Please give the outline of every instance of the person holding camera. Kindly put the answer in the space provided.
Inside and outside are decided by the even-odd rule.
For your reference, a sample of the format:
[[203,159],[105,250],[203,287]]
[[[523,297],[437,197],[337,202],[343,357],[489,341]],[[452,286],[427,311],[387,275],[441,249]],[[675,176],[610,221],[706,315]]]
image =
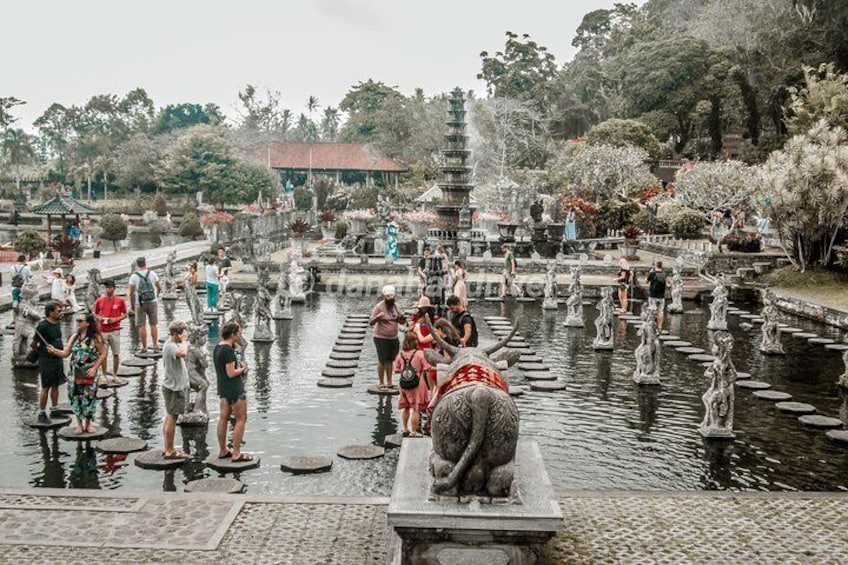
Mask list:
[[401,315],[395,302],[395,286],[387,285],[382,288],[382,299],[373,309],[368,323],[373,327],[373,338],[378,358],[377,370],[380,390],[384,391],[394,388],[393,381],[393,364],[399,352],[400,346],[398,339],[399,331],[399,324],[405,324],[405,317]]
[[164,345],[162,351],[163,355],[164,377],[162,383],[162,391],[166,413],[163,425],[163,440],[164,444],[163,455],[165,459],[185,459],[188,454],[174,448],[175,429],[179,415],[186,412],[189,393],[190,383],[185,362],[188,352],[188,326],[183,320],[175,320],[169,326],[169,338]]
[[[220,398],[220,411],[217,427],[217,436],[219,447],[219,458],[231,458],[235,462],[253,461],[251,454],[241,453],[241,447],[247,421],[247,407],[244,377],[248,371],[248,365],[240,359],[236,351],[236,346],[241,340],[241,326],[235,322],[229,322],[224,325],[221,331],[221,340],[216,346],[213,353],[213,361],[216,373],[218,394]],[[233,429],[232,449],[228,450],[226,441],[229,422],[231,415],[236,420]]]

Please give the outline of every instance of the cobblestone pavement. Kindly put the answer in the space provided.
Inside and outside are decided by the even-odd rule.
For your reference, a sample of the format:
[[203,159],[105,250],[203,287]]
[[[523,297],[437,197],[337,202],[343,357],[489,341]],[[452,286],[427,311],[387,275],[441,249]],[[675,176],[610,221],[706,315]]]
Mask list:
[[[164,493],[133,496],[43,489],[19,494],[0,493],[0,563],[157,563],[224,564],[233,563],[314,564],[369,564],[386,562],[389,533],[386,517],[387,499],[276,497]],[[578,492],[561,494],[560,501],[565,518],[562,532],[547,546],[546,563],[667,563],[824,564],[845,562],[848,544],[840,526],[848,519],[848,496],[841,494],[628,493]],[[89,547],[67,547],[73,542],[88,542]],[[44,544],[60,538],[66,546]],[[32,498],[33,504],[25,509],[25,499]]]

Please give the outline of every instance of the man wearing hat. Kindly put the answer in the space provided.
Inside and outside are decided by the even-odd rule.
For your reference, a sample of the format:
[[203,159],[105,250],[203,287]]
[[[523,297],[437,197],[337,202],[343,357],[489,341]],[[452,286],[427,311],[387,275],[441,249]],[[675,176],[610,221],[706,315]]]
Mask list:
[[[116,376],[120,362],[120,335],[121,323],[127,316],[127,307],[123,298],[115,295],[115,282],[107,279],[104,283],[104,294],[96,300],[93,309],[93,315],[98,324],[107,352],[111,350],[113,362],[113,376]],[[103,362],[103,373],[106,380],[111,380],[107,370],[108,362]]]
[[373,338],[378,358],[378,365],[377,370],[380,390],[386,390],[394,388],[393,381],[393,363],[399,352],[400,346],[398,339],[399,329],[399,323],[403,323],[403,318],[395,302],[396,291],[394,286],[388,284],[382,288],[382,300],[373,308],[369,322],[373,329]]

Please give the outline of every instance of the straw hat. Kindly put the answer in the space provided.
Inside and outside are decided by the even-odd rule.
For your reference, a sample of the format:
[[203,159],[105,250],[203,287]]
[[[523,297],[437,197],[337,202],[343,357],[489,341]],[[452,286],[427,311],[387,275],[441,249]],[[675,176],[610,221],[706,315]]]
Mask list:
[[54,274],[64,275],[64,271],[61,268],[57,267],[51,272]]
[[432,305],[430,299],[426,296],[422,296],[419,300],[413,307],[414,308],[420,309],[427,308],[432,308]]

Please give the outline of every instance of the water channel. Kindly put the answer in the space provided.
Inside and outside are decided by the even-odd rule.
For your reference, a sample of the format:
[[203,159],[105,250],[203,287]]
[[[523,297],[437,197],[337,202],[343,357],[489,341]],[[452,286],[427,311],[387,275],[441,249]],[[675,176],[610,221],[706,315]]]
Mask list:
[[[703,367],[668,347],[662,350],[662,387],[636,387],[631,380],[638,337],[634,325],[616,324],[616,351],[596,354],[591,348],[596,310],[585,305],[586,329],[563,328],[564,311],[543,311],[538,304],[478,304],[472,305],[484,343],[494,340],[482,317],[497,314],[521,321],[521,334],[569,387],[561,393],[528,392],[515,400],[521,410],[521,435],[538,441],[556,489],[701,490],[845,490],[848,486],[848,450],[828,442],[823,432],[806,429],[793,417],[780,413],[771,402],[756,399],[748,390],[736,390],[736,440],[726,443],[705,443],[696,431],[703,413],[701,397],[707,386]],[[248,355],[253,367],[248,384],[249,417],[245,450],[262,456],[262,466],[240,476],[252,494],[390,495],[398,450],[388,450],[384,459],[362,462],[334,458],[333,471],[318,475],[294,476],[281,472],[278,464],[286,456],[301,454],[333,455],[341,446],[383,442],[384,437],[400,430],[395,398],[372,397],[364,388],[376,381],[374,345],[366,338],[353,388],[326,389],[315,386],[339,329],[348,313],[369,313],[375,298],[320,295],[295,308],[295,320],[276,322],[277,341],[269,345],[249,346]],[[168,472],[143,470],[131,464],[133,458],[103,454],[24,426],[21,419],[36,413],[38,375],[33,371],[11,371],[11,335],[0,338],[0,401],[0,425],[7,431],[0,440],[5,455],[0,461],[0,484],[7,487],[57,487],[148,490],[180,490],[187,481],[214,475],[202,462],[215,449],[214,428],[217,411],[213,368],[209,370],[212,423],[208,430],[185,428],[184,445],[194,458],[180,470]],[[841,397],[834,384],[843,369],[840,354],[783,333],[787,356],[769,358],[758,353],[759,330],[743,331],[738,317],[729,318],[736,341],[733,357],[736,367],[817,408],[819,413],[848,419],[848,399]],[[144,438],[152,448],[160,448],[163,407],[156,366],[100,404],[98,424],[110,428],[110,434]],[[685,314],[669,316],[671,332],[699,347],[708,348],[707,311],[687,302]],[[831,339],[843,339],[840,331],[786,315],[783,321]],[[189,317],[183,301],[164,303],[159,325]],[[124,325],[122,350],[129,352],[137,345],[137,334]],[[512,384],[527,385],[515,367],[509,372]],[[210,349],[218,339],[218,325],[209,326]],[[70,318],[62,326],[66,338],[72,330]],[[252,302],[248,296],[246,319],[252,320]]]

